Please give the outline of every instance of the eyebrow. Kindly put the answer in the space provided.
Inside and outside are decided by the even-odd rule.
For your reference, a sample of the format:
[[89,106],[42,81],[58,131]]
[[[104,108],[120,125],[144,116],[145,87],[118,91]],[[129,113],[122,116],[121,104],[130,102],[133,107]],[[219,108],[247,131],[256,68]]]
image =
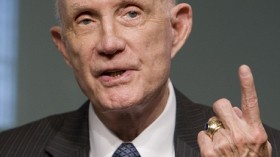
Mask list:
[[72,4],[70,7],[72,11],[71,11],[75,17],[76,16],[78,16],[76,15],[82,12],[89,11],[89,10],[95,14],[97,14],[97,12],[88,5],[82,4],[77,2],[77,3]]
[[[91,8],[88,4],[84,4],[77,2],[73,4],[70,7],[72,11],[73,14],[74,12],[74,15],[77,15],[79,12],[88,11],[90,10],[93,14],[97,14],[98,13],[95,9]],[[115,4],[118,5],[124,6],[126,5],[133,4],[137,5],[141,5],[146,4],[142,1],[138,0],[122,0],[117,3]]]
[[[76,10],[82,8],[88,8],[87,5],[84,5],[78,2],[77,2],[73,4],[72,3],[71,8],[72,8]],[[120,4],[133,3],[137,4],[140,3],[139,0],[120,0],[122,1],[118,3]]]
[[127,3],[135,2],[139,2],[139,0],[122,0],[123,4],[124,3],[128,2]]
[[121,4],[125,4],[123,5],[128,4],[132,4],[130,3],[135,4],[144,4],[144,2],[140,0],[121,0],[123,1],[119,3]]

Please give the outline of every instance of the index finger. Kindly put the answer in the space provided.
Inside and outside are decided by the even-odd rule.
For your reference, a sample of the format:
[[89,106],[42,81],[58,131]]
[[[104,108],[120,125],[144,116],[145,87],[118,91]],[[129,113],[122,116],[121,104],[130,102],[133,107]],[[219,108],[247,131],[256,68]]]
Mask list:
[[239,75],[241,90],[241,106],[244,118],[250,124],[257,124],[257,125],[261,122],[257,95],[256,91],[253,77],[252,73],[250,69],[247,65],[241,65],[239,68]]

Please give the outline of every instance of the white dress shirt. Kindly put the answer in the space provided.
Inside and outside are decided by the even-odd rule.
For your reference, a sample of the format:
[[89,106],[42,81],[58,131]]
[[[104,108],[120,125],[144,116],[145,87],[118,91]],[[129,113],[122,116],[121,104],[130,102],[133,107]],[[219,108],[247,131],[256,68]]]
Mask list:
[[[175,157],[174,140],[173,141],[175,126],[176,102],[175,94],[174,89],[170,80],[168,84],[169,91],[169,95],[167,103],[164,110],[158,118],[151,124],[139,135],[132,141],[131,141],[134,145],[138,151],[141,157],[154,157],[158,156],[163,157]],[[90,143],[90,157],[112,157],[112,156],[116,149],[124,142],[116,136],[102,123],[95,113],[91,103],[90,105],[89,114]]]

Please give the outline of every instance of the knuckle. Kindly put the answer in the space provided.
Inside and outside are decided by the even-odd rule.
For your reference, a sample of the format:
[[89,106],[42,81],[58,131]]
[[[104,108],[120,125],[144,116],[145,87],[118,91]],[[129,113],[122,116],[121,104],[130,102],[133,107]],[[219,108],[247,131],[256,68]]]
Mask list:
[[204,150],[200,152],[202,157],[216,157],[217,156],[214,150],[212,149],[213,150],[210,149],[206,149],[208,150]]
[[260,129],[258,129],[253,131],[249,134],[235,134],[233,138],[234,144],[239,148],[241,148],[247,146],[260,146],[267,142],[268,138],[268,137],[264,130]]
[[215,109],[219,109],[228,108],[228,107],[232,108],[231,102],[227,99],[226,98],[222,98],[218,100],[213,104],[213,106]]
[[231,147],[229,143],[227,142],[229,141],[223,140],[220,141],[214,145],[214,148],[213,148],[215,152],[217,152],[219,154],[226,154],[227,151],[231,149]]
[[262,145],[267,142],[268,138],[267,134],[262,130],[259,129],[255,131],[254,132],[252,135],[251,144],[257,146]]
[[243,136],[239,135],[235,135],[233,140],[236,146],[239,147],[243,147],[244,146],[246,142],[245,143],[245,138]]
[[258,100],[257,96],[253,96],[249,97],[245,97],[243,100],[244,102],[242,103],[247,104],[247,107],[252,108],[250,107],[255,107],[256,105],[257,103],[258,105]]
[[201,131],[197,134],[197,138],[198,140],[201,139],[205,136],[205,131]]

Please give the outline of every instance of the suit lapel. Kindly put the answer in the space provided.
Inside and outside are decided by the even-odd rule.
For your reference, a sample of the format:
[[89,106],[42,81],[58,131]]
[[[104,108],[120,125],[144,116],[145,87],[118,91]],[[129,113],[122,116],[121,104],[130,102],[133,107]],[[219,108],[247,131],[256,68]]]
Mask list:
[[[177,105],[176,110],[176,124],[174,138],[175,149],[176,157],[199,156],[199,150],[197,142],[197,135],[199,131],[203,130],[203,125],[213,113],[211,108],[203,105],[193,103],[177,90],[175,89]],[[90,148],[89,140],[89,136],[88,115],[89,102],[86,102],[79,110],[72,112],[68,113],[63,120],[63,123],[56,135],[51,139],[46,148],[46,152],[50,155],[54,157],[88,157]]]
[[212,114],[212,109],[209,107],[198,104],[193,103],[177,90],[175,89],[177,105],[176,110],[176,122],[174,140],[175,147],[176,157],[180,157],[193,156],[191,157],[199,156],[199,148],[197,142],[197,135],[199,131],[203,130],[203,127],[205,123]]
[[62,125],[56,135],[48,144],[46,148],[46,152],[52,156],[55,157],[88,157],[89,155],[89,135],[88,118],[88,114],[89,102],[86,102],[79,110],[72,112],[66,114]]

